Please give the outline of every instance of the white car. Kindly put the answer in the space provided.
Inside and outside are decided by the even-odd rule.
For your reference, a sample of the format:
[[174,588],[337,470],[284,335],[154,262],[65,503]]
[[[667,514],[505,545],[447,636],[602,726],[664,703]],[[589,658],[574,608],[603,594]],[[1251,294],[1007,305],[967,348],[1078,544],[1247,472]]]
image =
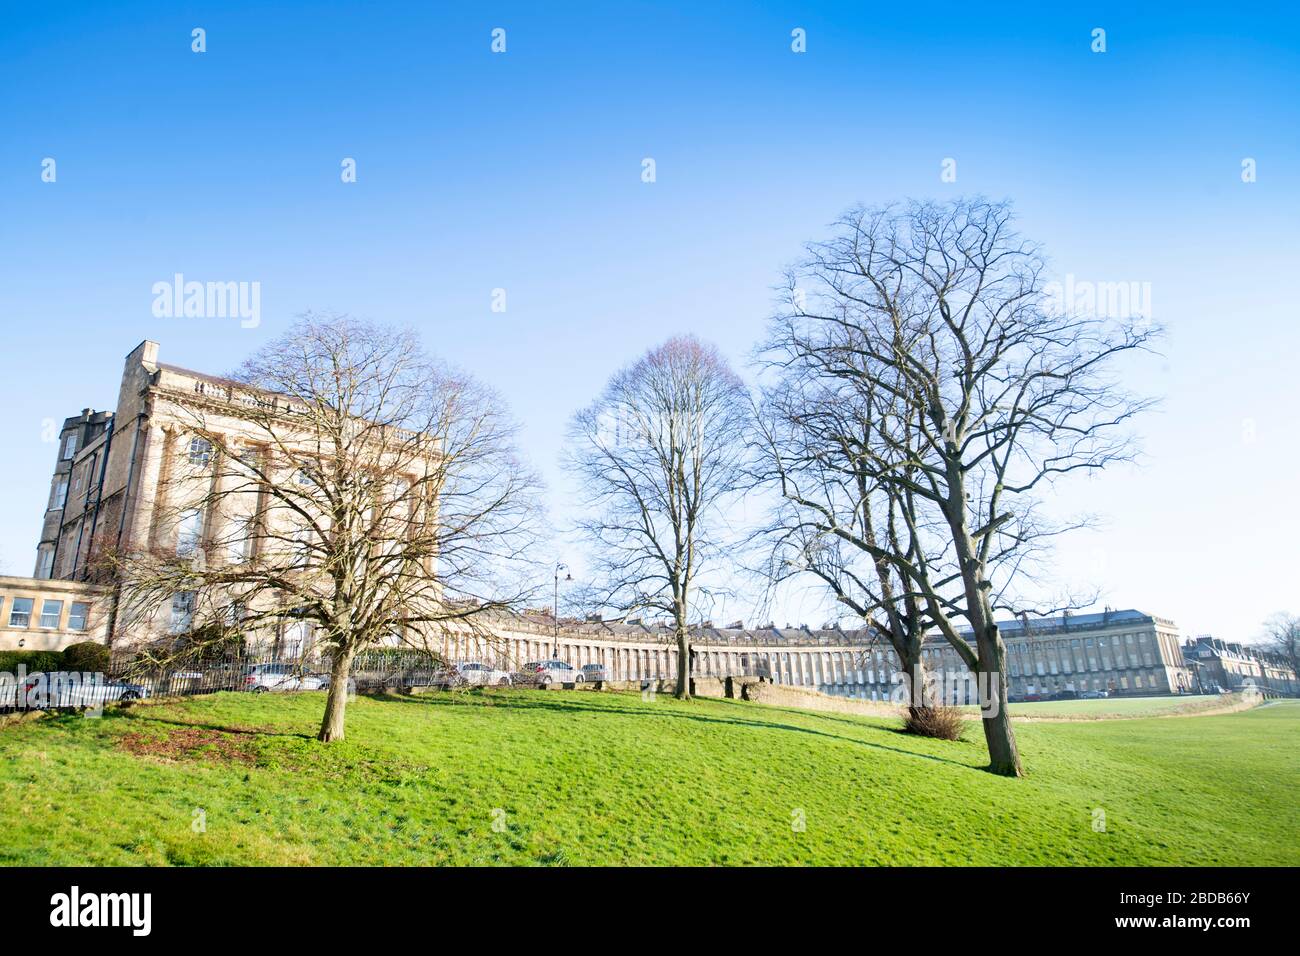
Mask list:
[[462,686],[511,686],[512,680],[509,673],[481,662],[460,662],[454,666],[454,670],[461,680]]
[[531,662],[525,665],[525,672],[533,676],[539,686],[545,688],[555,684],[572,686],[585,682],[585,674],[566,661],[553,659],[539,662]]
[[258,693],[275,691],[320,690],[327,685],[327,679],[305,671],[297,665],[282,663],[249,665],[244,671],[241,689]]

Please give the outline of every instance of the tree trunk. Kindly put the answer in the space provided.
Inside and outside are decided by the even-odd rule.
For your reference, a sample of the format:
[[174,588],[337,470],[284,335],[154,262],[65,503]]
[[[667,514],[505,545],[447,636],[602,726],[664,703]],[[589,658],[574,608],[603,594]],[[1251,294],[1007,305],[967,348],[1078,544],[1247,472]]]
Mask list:
[[982,723],[990,758],[989,771],[1004,776],[1021,777],[1023,773],[1007,704],[1008,684],[1005,665],[1005,648],[995,625],[988,625],[977,640],[980,673],[977,677],[983,715]]
[[331,680],[327,695],[326,706],[317,740],[323,742],[330,742],[344,739],[345,731],[345,714],[351,665],[353,657],[353,651],[340,649],[335,655],[331,668]]
[[685,627],[679,624],[677,628],[677,637],[678,655],[676,688],[674,696],[680,700],[687,700],[691,699],[690,686],[690,655],[689,636]]
[[918,652],[915,656],[909,655],[900,655],[900,666],[907,682],[908,692],[908,698],[907,705],[909,709],[933,705],[934,701],[927,692],[929,689],[927,685],[929,678],[925,668],[924,660]]

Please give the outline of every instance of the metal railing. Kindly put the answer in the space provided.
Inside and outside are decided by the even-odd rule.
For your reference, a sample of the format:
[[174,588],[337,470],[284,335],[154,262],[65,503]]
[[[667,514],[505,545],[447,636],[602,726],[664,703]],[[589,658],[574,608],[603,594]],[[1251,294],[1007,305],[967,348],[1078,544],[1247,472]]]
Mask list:
[[[15,673],[0,673],[0,711],[101,708],[104,704],[164,697],[184,697],[222,692],[323,691],[330,687],[331,658],[323,654],[287,656],[275,653],[252,653],[214,659],[159,663],[143,661],[116,661],[104,672],[49,671],[28,673],[21,665]],[[486,660],[466,668],[427,653],[402,649],[375,648],[357,654],[349,673],[349,692],[376,693],[423,688],[453,689],[480,686],[537,687],[544,679],[522,661]],[[600,664],[599,676],[583,676],[586,683],[674,681],[677,671],[670,661],[637,659]],[[740,663],[721,666],[704,654],[693,663],[693,678],[773,677],[760,655],[743,655]],[[584,663],[570,662],[582,674]]]

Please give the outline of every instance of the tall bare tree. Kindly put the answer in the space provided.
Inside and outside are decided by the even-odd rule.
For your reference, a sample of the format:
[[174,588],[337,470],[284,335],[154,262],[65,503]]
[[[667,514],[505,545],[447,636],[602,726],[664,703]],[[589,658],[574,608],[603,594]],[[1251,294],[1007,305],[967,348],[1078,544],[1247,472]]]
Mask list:
[[716,349],[692,337],[677,337],[652,350],[611,378],[599,400],[572,418],[566,462],[581,483],[588,515],[578,525],[594,545],[591,604],[625,613],[641,610],[659,611],[672,619],[677,652],[676,697],[690,698],[690,633],[705,566],[722,551],[728,501],[739,486],[749,405],[745,386]]
[[493,392],[427,357],[414,334],[338,316],[306,315],[291,331],[253,356],[228,380],[205,387],[203,398],[185,402],[175,413],[189,417],[181,449],[164,462],[149,540],[110,557],[122,586],[120,629],[147,634],[172,609],[170,624],[149,650],[156,658],[199,651],[234,634],[264,633],[288,620],[309,623],[331,663],[331,681],[318,739],[342,740],[350,669],[359,650],[395,642],[437,654],[450,637],[490,633],[483,623],[497,610],[521,605],[531,593],[528,554],[535,537],[536,481],[514,453],[514,426]]
[[1007,708],[1006,652],[994,614],[1027,611],[1024,586],[1054,536],[1084,522],[1052,523],[1035,506],[1056,480],[1073,473],[1097,471],[1136,454],[1129,421],[1149,404],[1121,387],[1119,359],[1146,346],[1158,330],[1141,317],[1082,315],[1056,307],[1043,284],[1045,265],[1039,248],[1016,234],[1009,206],[978,199],[854,210],[839,221],[832,239],[808,246],[808,257],[788,274],[786,307],[775,321],[768,347],[781,364],[803,367],[825,381],[847,385],[863,402],[869,397],[878,409],[869,438],[870,452],[857,460],[869,479],[885,489],[908,533],[896,543],[877,539],[866,551],[892,565],[937,629],[977,676],[991,771],[1020,776],[1022,769]]
[[[897,655],[912,716],[932,705],[922,645],[930,622],[924,603],[895,565],[881,555],[900,554],[917,563],[923,542],[904,522],[898,488],[878,478],[880,448],[872,433],[890,411],[873,390],[859,391],[843,379],[822,377],[818,368],[797,360],[781,364],[778,381],[761,389],[761,400],[755,415],[753,470],[756,485],[777,490],[776,504],[759,537],[767,543],[764,575],[772,586],[805,574],[817,578],[835,601],[862,619],[875,636],[887,642]],[[916,729],[927,725],[919,719],[908,723]]]

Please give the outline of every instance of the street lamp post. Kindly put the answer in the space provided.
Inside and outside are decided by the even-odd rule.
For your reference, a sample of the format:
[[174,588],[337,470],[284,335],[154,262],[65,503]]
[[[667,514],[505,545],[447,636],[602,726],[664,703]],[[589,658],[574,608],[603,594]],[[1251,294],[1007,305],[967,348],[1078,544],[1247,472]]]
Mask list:
[[[558,600],[558,588],[561,570],[568,572],[568,565],[560,561],[555,567],[554,580],[553,621],[553,631],[554,635],[553,646],[553,654],[558,660],[559,656],[558,642],[559,636],[558,621],[559,617]],[[566,573],[566,581],[572,581],[571,575]]]

